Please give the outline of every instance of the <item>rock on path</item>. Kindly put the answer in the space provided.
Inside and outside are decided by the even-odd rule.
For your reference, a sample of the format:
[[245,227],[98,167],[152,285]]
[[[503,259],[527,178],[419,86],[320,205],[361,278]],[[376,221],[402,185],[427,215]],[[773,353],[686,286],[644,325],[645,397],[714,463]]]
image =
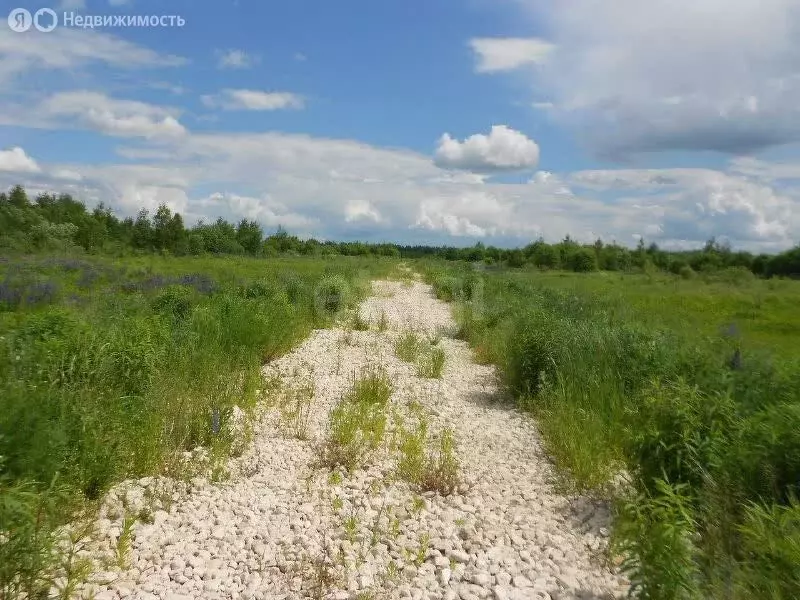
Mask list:
[[[344,328],[317,330],[294,351],[264,368],[266,381],[283,381],[280,388],[268,386],[267,401],[245,454],[229,462],[230,479],[214,484],[200,476],[181,484],[152,479],[121,485],[102,509],[97,531],[104,537],[93,547],[115,552],[123,511],[147,506],[150,518],[135,525],[130,550],[119,562],[125,567],[101,573],[81,593],[102,600],[121,598],[148,599],[355,599],[404,598],[437,600],[615,598],[627,592],[626,581],[605,569],[595,557],[606,543],[607,511],[587,500],[562,498],[551,487],[552,471],[533,421],[501,403],[494,367],[474,364],[468,344],[449,337],[455,327],[448,305],[434,298],[430,287],[419,282],[380,281],[373,284],[374,294],[359,307],[362,317],[372,323],[370,331],[351,331]],[[333,474],[315,466],[319,444],[327,436],[329,411],[348,390],[358,374],[377,366],[387,373],[393,385],[386,442],[359,471]],[[445,426],[453,431],[464,484],[451,496],[419,491],[395,477],[398,449],[391,444],[398,419],[411,424],[422,412],[428,419],[433,440]],[[438,338],[447,356],[442,379],[420,379],[414,366],[396,358],[393,343],[407,329]],[[291,405],[287,398],[312,398],[306,422],[269,404]]]

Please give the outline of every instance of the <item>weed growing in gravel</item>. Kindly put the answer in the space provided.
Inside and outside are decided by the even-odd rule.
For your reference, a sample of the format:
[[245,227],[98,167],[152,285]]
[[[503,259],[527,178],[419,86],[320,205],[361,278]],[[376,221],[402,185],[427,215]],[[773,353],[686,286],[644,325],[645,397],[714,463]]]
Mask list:
[[413,331],[404,331],[396,340],[394,346],[394,350],[397,357],[406,362],[415,363],[421,351],[421,341]]
[[343,527],[347,540],[351,543],[355,543],[355,538],[358,528],[359,523],[358,518],[352,511],[343,521]]
[[414,558],[414,563],[418,568],[424,563],[430,546],[430,534],[426,532],[421,535],[420,540],[420,544],[416,551]]
[[436,335],[429,338],[423,339],[412,331],[406,331],[397,338],[394,345],[395,355],[402,360],[416,365],[417,376],[427,378],[441,378],[445,362],[445,352],[438,344],[441,338]]
[[360,311],[357,308],[353,310],[350,321],[350,326],[352,330],[359,331],[369,331],[369,322],[365,319],[363,317]]
[[433,457],[429,457],[420,484],[423,490],[430,491],[436,491],[445,496],[455,492],[460,482],[459,464],[455,455],[455,443],[452,430],[448,428],[442,431],[438,453]]
[[399,476],[406,481],[413,483],[418,483],[421,479],[425,464],[425,447],[428,435],[428,425],[426,420],[423,416],[419,421],[416,429],[411,431],[406,430],[401,424],[399,427],[399,456],[397,464],[397,471]]
[[314,383],[310,376],[299,377],[295,375],[300,380],[286,389],[284,394],[283,401],[279,407],[282,423],[287,432],[293,437],[302,440],[308,440],[310,418],[315,389]]
[[131,548],[133,537],[133,528],[136,522],[136,518],[129,515],[124,518],[121,532],[116,542],[115,553],[116,566],[121,570],[126,569],[129,561]]
[[75,597],[78,587],[88,581],[93,571],[93,564],[91,559],[84,554],[93,532],[93,523],[87,521],[70,530],[66,544],[67,548],[60,561],[60,575],[55,586],[58,590],[58,599],[63,600],[69,600]]
[[329,434],[320,449],[319,463],[329,468],[341,467],[348,471],[352,471],[363,463],[367,456],[381,445],[385,435],[387,420],[386,407],[392,391],[392,386],[386,373],[378,369],[369,369],[367,373],[355,382],[351,391],[331,410]]
[[416,430],[410,431],[403,429],[400,433],[399,455],[397,463],[397,472],[400,477],[413,485],[417,486],[423,491],[435,491],[443,495],[449,495],[455,492],[460,482],[459,464],[455,454],[455,445],[452,430],[448,428],[442,431],[437,451],[430,453],[426,451],[428,439],[428,425],[424,417],[419,420]]
[[389,325],[387,317],[385,311],[382,311],[380,318],[377,324],[377,328],[379,332],[384,332],[388,330]]
[[307,590],[313,600],[322,600],[328,596],[332,588],[338,583],[340,579],[337,573],[335,564],[329,553],[325,551],[322,555],[311,560],[306,559],[300,568],[300,575],[308,584]]
[[446,358],[444,350],[440,347],[436,346],[432,346],[423,353],[420,357],[417,364],[417,373],[418,377],[437,379],[442,377]]

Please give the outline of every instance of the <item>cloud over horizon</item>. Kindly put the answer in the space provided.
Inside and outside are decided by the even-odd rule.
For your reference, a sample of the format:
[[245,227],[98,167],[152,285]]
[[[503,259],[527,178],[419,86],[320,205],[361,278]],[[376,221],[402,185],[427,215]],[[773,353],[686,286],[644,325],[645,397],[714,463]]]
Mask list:
[[[590,0],[569,0],[540,20],[536,37],[478,36],[470,29],[460,39],[462,78],[429,87],[442,72],[417,69],[396,86],[375,66],[346,81],[347,71],[330,68],[328,53],[306,40],[302,47],[314,60],[297,61],[297,39],[288,39],[280,63],[265,77],[250,51],[208,49],[179,58],[170,39],[157,51],[108,32],[61,30],[37,37],[37,45],[22,44],[6,30],[0,30],[0,136],[0,188],[22,183],[34,194],[46,190],[71,193],[91,206],[102,201],[125,216],[165,203],[188,220],[255,218],[268,232],[281,224],[294,233],[322,238],[467,245],[480,241],[508,246],[524,244],[540,236],[554,242],[567,235],[588,243],[599,237],[633,246],[640,237],[671,247],[701,246],[710,236],[730,239],[734,246],[760,251],[784,250],[800,240],[800,147],[772,156],[741,149],[800,139],[798,57],[789,42],[793,9],[785,0],[768,0],[760,13],[740,0],[710,29],[721,0],[697,0],[688,25],[678,9],[662,0],[653,0],[652,15],[630,0],[601,12]],[[573,150],[561,124],[568,124],[598,155],[619,156],[685,147],[724,150],[728,157],[705,162],[695,154],[678,154],[657,163],[640,157],[625,164],[592,160]],[[524,82],[527,100],[518,104],[492,87],[501,76]],[[516,0],[532,16],[544,5],[537,0]],[[347,65],[353,56],[370,58],[359,49],[340,58]],[[425,107],[410,104],[404,93],[415,101],[424,94]],[[308,96],[284,90],[308,90]]]
[[593,0],[570,0],[554,4],[533,0],[516,0],[524,12],[548,30],[553,50],[535,73],[525,74],[547,98],[538,101],[554,103],[554,116],[571,127],[595,152],[608,156],[663,150],[710,150],[733,154],[747,154],[764,148],[800,141],[800,12],[800,4],[793,0],[654,0],[644,3],[634,0],[600,3]]

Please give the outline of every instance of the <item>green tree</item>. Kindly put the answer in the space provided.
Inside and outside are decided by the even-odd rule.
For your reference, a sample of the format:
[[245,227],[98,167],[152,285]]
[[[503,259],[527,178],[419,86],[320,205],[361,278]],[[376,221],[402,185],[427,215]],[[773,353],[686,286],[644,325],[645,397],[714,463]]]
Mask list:
[[254,255],[258,254],[262,246],[263,232],[259,224],[253,220],[242,219],[237,227],[236,236],[238,242],[248,254]]
[[132,228],[132,238],[131,240],[133,247],[140,249],[152,249],[154,245],[154,232],[152,223],[147,210],[143,208],[138,213]]
[[15,185],[11,190],[9,196],[9,203],[13,206],[20,208],[27,208],[29,205],[29,203],[25,189],[20,185]]

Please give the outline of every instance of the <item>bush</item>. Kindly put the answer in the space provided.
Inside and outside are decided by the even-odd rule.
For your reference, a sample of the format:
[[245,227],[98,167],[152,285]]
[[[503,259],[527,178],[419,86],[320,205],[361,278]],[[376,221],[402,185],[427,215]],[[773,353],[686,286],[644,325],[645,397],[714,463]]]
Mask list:
[[596,252],[592,249],[586,248],[578,248],[570,252],[566,257],[566,267],[571,270],[577,272],[591,272],[598,270],[598,265]]
[[182,320],[189,316],[192,309],[192,299],[190,290],[183,286],[179,285],[172,285],[160,292],[151,302],[151,306],[154,312],[168,316],[177,320]]
[[325,315],[330,316],[339,312],[347,305],[351,298],[350,290],[349,286],[343,277],[339,275],[328,275],[323,278],[317,286],[315,290],[315,305],[318,315]]
[[647,600],[668,600],[700,598],[697,581],[696,549],[694,543],[696,535],[696,525],[692,516],[690,490],[686,484],[671,484],[658,478],[654,483],[654,494],[641,494],[619,501],[616,512],[616,525],[613,540],[613,549],[624,557],[621,567],[631,580],[631,592],[637,597]]
[[504,369],[506,378],[512,390],[521,397],[536,397],[546,378],[554,377],[557,367],[557,349],[565,341],[557,339],[558,325],[542,311],[535,311],[517,320],[509,344]]

